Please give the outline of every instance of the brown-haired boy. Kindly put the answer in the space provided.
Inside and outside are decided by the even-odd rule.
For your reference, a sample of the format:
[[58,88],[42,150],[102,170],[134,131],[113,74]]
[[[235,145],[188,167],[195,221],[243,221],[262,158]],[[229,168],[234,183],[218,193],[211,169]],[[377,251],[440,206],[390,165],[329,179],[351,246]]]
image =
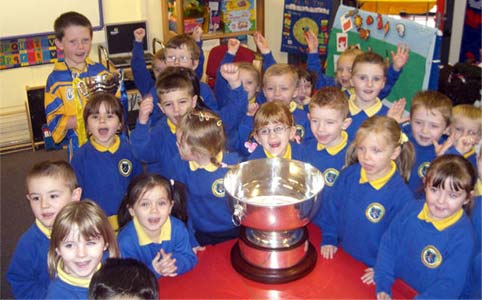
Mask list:
[[50,74],[46,83],[44,104],[48,127],[56,144],[67,144],[68,148],[69,162],[74,152],[87,141],[87,136],[84,122],[82,117],[83,111],[88,99],[88,92],[85,85],[84,78],[108,72],[102,64],[96,63],[88,58],[92,44],[92,25],[86,17],[76,12],[68,12],[59,16],[54,22],[55,36],[55,43],[58,49],[63,50],[64,59],[55,63],[54,69]]
[[451,119],[452,103],[448,97],[437,91],[419,91],[412,99],[410,114],[410,124],[402,127],[402,129],[414,146],[416,157],[408,183],[410,189],[414,192],[417,197],[422,195],[423,191],[423,179],[428,168],[432,160],[436,158],[439,150],[439,144],[445,141],[444,135],[447,131]]
[[15,298],[36,299],[44,299],[50,282],[47,264],[47,257],[50,241],[50,234],[56,215],[68,202],[80,200],[82,189],[78,186],[75,173],[70,164],[64,161],[44,161],[33,166],[26,177],[27,197],[35,217],[35,222],[20,238],[6,274],[7,280],[11,287]]

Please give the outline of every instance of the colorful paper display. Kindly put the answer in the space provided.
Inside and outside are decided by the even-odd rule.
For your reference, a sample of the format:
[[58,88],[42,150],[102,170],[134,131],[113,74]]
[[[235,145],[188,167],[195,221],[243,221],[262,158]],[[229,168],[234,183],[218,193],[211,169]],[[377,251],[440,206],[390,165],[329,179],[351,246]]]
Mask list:
[[63,58],[63,53],[55,45],[55,35],[51,34],[52,35],[44,35],[19,38],[15,38],[0,40],[0,70],[14,68],[36,65],[51,63],[55,62],[59,59]]

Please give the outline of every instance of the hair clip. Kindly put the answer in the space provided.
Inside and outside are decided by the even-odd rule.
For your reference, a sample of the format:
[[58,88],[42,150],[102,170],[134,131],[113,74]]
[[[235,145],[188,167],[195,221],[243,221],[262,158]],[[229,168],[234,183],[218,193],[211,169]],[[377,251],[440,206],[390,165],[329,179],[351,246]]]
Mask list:
[[399,141],[400,146],[401,145],[405,143],[406,142],[408,142],[408,138],[406,134],[402,132],[401,133]]
[[175,183],[174,179],[169,179],[170,185],[173,186],[174,186],[174,182]]
[[222,121],[220,118],[216,123],[217,127],[221,127],[222,125]]

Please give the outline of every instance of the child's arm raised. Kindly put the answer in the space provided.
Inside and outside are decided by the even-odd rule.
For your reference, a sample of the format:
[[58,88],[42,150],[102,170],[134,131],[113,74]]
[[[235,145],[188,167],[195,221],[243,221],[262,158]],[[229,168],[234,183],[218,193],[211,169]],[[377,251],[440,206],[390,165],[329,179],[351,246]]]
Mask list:
[[145,28],[138,28],[133,32],[134,38],[132,53],[131,66],[132,73],[136,86],[142,95],[145,95],[149,93],[150,89],[154,86],[155,82],[147,68],[144,56],[143,43],[145,36]]
[[306,65],[307,70],[315,73],[317,79],[316,86],[316,90],[326,86],[336,86],[336,82],[335,82],[334,78],[328,77],[324,74],[321,67],[321,63],[318,52],[318,46],[319,44],[317,36],[311,31],[307,31],[304,35],[308,46],[307,61],[307,67]]
[[[214,87],[214,94],[218,103],[218,107],[221,108],[225,105],[224,97],[228,91],[229,87],[221,73],[221,67],[217,71]],[[240,45],[240,41],[236,39],[232,38],[228,40],[227,46],[228,48],[219,66],[223,65],[227,63],[232,63],[236,54],[239,49]]]
[[409,57],[409,47],[405,44],[397,44],[397,53],[391,52],[392,59],[392,63],[387,70],[386,81],[385,85],[379,95],[379,99],[383,99],[389,95],[393,86],[395,85],[400,75],[402,69],[407,62]]
[[203,32],[202,27],[198,25],[193,29],[192,36],[198,46],[200,50],[199,64],[198,65],[195,71],[197,76],[201,80],[203,76],[204,72],[204,62],[205,58],[203,49],[202,48],[203,43],[202,40],[202,36]]
[[270,66],[276,64],[276,62],[269,47],[268,42],[264,36],[259,32],[255,32],[253,35],[253,38],[257,46],[263,57],[263,65],[262,67],[263,71],[267,70]]

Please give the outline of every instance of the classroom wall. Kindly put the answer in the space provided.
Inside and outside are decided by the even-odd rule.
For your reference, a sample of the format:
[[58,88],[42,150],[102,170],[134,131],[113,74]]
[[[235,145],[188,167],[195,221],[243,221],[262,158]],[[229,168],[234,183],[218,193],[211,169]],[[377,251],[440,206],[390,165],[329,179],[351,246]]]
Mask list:
[[[24,105],[26,98],[25,86],[36,86],[45,85],[46,78],[53,68],[53,64],[47,64],[38,66],[26,67],[4,70],[0,71],[0,110],[12,106]],[[150,37],[162,38],[162,33],[160,15],[160,0],[103,0],[104,23],[124,22],[142,20],[147,20],[148,22]],[[281,34],[283,10],[283,1],[279,0],[266,0],[265,17],[265,34],[275,57],[278,62],[287,62],[287,53],[280,53]],[[97,45],[105,42],[104,31],[94,33],[94,43],[91,54],[91,58],[96,61],[98,60],[97,51]],[[456,18],[455,24],[463,23],[464,11],[462,11]],[[462,38],[453,35],[452,40],[459,40]],[[31,16],[32,21],[39,16]]]

